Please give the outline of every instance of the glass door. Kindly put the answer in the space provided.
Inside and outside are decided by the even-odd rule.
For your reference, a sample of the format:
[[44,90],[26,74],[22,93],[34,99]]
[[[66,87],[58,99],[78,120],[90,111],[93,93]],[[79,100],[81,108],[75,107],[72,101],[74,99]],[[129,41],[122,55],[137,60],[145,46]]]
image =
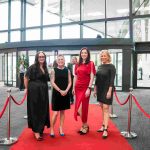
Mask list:
[[4,58],[5,61],[3,62],[5,62],[4,67],[5,65],[4,69],[5,67],[4,75],[5,79],[4,77],[4,84],[10,86],[14,85],[13,84],[13,53],[5,53]]
[[142,54],[138,54],[137,57],[137,87],[150,87],[150,70],[149,72],[150,64],[150,54],[146,53]]

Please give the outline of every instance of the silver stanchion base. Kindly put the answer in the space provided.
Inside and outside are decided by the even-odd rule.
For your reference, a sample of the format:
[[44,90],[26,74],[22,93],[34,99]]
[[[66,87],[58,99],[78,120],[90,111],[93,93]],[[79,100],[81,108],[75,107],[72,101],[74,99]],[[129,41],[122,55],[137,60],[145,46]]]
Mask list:
[[123,136],[126,138],[130,138],[130,139],[138,137],[137,136],[137,134],[133,132],[122,131],[121,134]]
[[24,116],[24,119],[27,119],[28,117],[29,116]]
[[112,118],[116,118],[119,117],[115,114],[109,114],[109,117]]
[[0,141],[0,145],[10,145],[15,143],[19,140],[15,137],[10,137],[9,139],[7,138],[1,138]]

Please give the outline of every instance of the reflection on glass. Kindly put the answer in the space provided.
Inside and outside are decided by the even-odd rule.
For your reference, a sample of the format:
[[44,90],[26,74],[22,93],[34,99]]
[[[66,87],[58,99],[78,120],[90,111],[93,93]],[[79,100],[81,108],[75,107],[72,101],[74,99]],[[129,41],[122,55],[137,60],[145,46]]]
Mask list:
[[150,19],[146,18],[144,19],[135,19],[133,22],[133,37],[134,41],[150,41],[150,32],[149,28],[150,24]]
[[103,0],[84,0],[84,7],[83,5],[84,9],[83,15],[82,19],[83,18],[82,20],[89,20],[98,19],[105,18],[105,1]]
[[138,54],[137,57],[137,86],[140,87],[150,87],[150,73],[149,69],[150,63],[150,54]]
[[26,7],[26,27],[37,26],[41,25],[40,24],[40,20],[41,16],[40,18],[41,10],[40,12],[41,8],[40,10],[41,6],[41,0],[34,0],[30,1],[32,0],[27,0]]
[[65,25],[67,26],[63,26],[62,29],[62,37],[63,39],[70,38],[80,38],[80,25]]
[[132,8],[133,12],[132,13],[136,15],[139,15],[150,14],[150,1],[145,0],[144,2],[144,0],[140,1],[141,0],[137,1],[138,0],[132,0]]
[[8,28],[8,1],[7,0],[5,1],[7,2],[3,3],[0,2],[0,30],[7,30]]
[[71,0],[73,1],[69,0],[63,0],[62,3],[62,22],[69,22],[80,21],[80,0]]
[[121,20],[119,21],[111,21],[107,22],[107,37],[110,38],[129,38],[129,20]]
[[19,0],[15,1],[12,1],[11,4],[11,27],[12,29],[16,28],[20,28],[20,24],[21,20],[20,22],[21,12],[21,1]]
[[40,29],[33,29],[29,30],[26,30],[26,41],[35,40],[40,40]]
[[51,27],[49,28],[43,28],[43,39],[59,39],[59,27]]
[[4,32],[0,33],[0,43],[3,43],[8,42],[8,32]]
[[118,0],[107,0],[107,11],[106,12],[107,16],[105,17],[109,18],[114,17],[118,17],[129,16],[129,0],[120,0],[122,1]]
[[43,9],[43,25],[47,25],[60,23],[60,1],[58,0],[44,0]]
[[10,41],[13,42],[19,42],[20,40],[20,31],[11,31]]
[[83,25],[83,38],[104,38],[105,36],[105,24],[104,23],[100,23],[96,22],[97,23],[87,23]]

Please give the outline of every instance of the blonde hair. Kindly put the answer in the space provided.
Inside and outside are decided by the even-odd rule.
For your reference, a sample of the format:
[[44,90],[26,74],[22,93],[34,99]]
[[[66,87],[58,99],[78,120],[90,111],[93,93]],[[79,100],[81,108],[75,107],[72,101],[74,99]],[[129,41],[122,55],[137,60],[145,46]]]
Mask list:
[[111,56],[109,51],[107,50],[103,50],[101,51],[100,52],[100,57],[104,52],[108,57],[108,61],[110,64],[111,60]]
[[64,55],[63,54],[59,54],[58,56],[57,54],[57,60],[59,57],[63,57],[65,59]]

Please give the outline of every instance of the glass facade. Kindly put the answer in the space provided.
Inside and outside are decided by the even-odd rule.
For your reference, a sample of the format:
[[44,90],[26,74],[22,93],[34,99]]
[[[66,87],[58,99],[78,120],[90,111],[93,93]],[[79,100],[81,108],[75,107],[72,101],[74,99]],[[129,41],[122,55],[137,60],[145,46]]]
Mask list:
[[144,18],[146,19],[137,19],[133,20],[133,32],[134,40],[138,42],[145,41],[150,41],[150,27],[149,29],[150,25],[150,19],[148,18]]
[[[135,42],[150,42],[150,18],[150,2],[141,0],[121,0],[121,4],[119,0],[8,0],[2,0],[0,3],[0,44],[15,42],[33,41],[40,40],[65,39],[81,39],[94,38],[92,39],[101,38],[111,40],[110,38],[128,38]],[[25,50],[20,50],[18,53],[14,52],[10,52],[4,53],[0,55],[0,61],[4,64],[0,70],[0,80],[1,80],[10,85],[15,85],[16,83],[17,69],[16,69],[18,56],[22,56],[22,53],[29,57],[29,65],[33,63],[35,54],[39,49],[35,49],[31,48],[27,54]],[[115,83],[118,86],[122,86],[122,69],[123,54],[122,49],[109,49],[112,54],[113,62],[117,69],[117,73]],[[72,55],[78,55],[79,49],[72,51],[71,50],[72,54],[67,48],[59,51],[64,54],[66,59],[66,63],[69,61]],[[56,50],[50,49],[48,53],[46,49],[47,63],[51,64],[55,58],[54,51]],[[99,62],[99,57],[95,51],[92,52],[92,58],[97,66]],[[142,86],[140,78],[138,62],[137,63],[137,86]],[[143,69],[143,78],[146,76],[150,76]],[[147,52],[140,57],[148,57],[149,55]],[[142,63],[148,63],[143,61],[147,60],[142,59]],[[137,56],[139,57],[139,53]]]
[[118,21],[109,21],[107,24],[107,38],[130,38],[129,33],[129,20],[120,20]]
[[[150,37],[150,33],[148,28],[149,24],[150,11],[149,7],[150,1],[132,0],[122,0],[120,4],[120,0],[70,0],[14,0],[10,1],[4,0],[6,1],[0,1],[0,43],[21,41],[38,40],[52,39],[71,38],[68,31],[72,30],[74,38],[96,38],[98,34],[103,38],[130,38],[136,41],[149,41]],[[12,36],[15,34],[17,37],[15,40]],[[47,31],[48,35],[45,34]],[[131,9],[130,4],[132,7]]]
[[137,86],[142,87],[144,84],[144,87],[150,87],[150,73],[149,69],[150,63],[150,54],[146,54],[148,53],[144,54],[138,54],[137,59]]

